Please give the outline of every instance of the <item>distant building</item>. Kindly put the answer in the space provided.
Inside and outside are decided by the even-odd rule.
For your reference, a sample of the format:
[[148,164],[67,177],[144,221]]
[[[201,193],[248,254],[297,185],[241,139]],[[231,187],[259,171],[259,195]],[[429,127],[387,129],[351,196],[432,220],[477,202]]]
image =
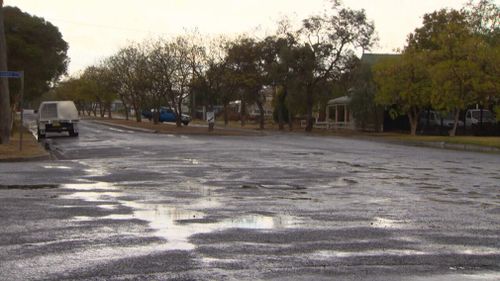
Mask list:
[[349,105],[352,99],[348,96],[343,96],[341,97],[330,100],[327,104],[326,111],[326,121],[329,129],[349,129],[356,130],[356,123]]
[[[350,105],[352,100],[353,93],[351,92],[343,96],[328,101],[326,108],[326,117],[324,122],[316,122],[315,126],[319,128],[336,129],[365,130],[376,130],[383,131],[384,116],[383,112],[375,113],[378,116],[373,116],[367,124],[359,122],[355,119],[355,115]],[[361,65],[366,65],[371,68],[371,67],[382,60],[399,56],[398,54],[364,54],[361,59]],[[376,124],[376,120],[381,124]]]

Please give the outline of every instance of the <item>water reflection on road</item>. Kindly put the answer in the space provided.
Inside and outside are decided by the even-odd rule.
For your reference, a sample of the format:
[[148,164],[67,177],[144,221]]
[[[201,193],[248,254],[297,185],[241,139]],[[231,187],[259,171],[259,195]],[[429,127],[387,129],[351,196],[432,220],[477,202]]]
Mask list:
[[[132,220],[137,219],[148,222],[153,235],[166,239],[166,243],[156,248],[156,250],[193,250],[196,246],[188,241],[192,235],[221,231],[231,228],[264,230],[294,228],[302,222],[297,218],[285,215],[268,215],[250,214],[234,217],[215,219],[209,217],[203,212],[185,208],[171,204],[150,202],[142,200],[137,201],[123,200],[128,195],[124,192],[120,192],[118,187],[108,183],[96,182],[97,183],[73,184],[67,184],[62,187],[76,192],[60,197],[64,199],[77,199],[95,203],[101,208],[109,210],[117,209],[117,204],[130,209],[130,214],[113,214],[100,217],[76,216],[72,218],[77,222],[82,222],[94,220]],[[221,205],[212,197],[202,197],[194,201],[192,207],[215,207]]]

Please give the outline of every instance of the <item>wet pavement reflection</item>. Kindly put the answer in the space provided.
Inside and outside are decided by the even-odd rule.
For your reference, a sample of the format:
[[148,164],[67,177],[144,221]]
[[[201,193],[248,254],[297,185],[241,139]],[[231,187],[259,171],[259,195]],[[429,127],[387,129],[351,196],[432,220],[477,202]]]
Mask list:
[[[127,214],[112,214],[99,217],[76,216],[72,219],[78,222],[83,222],[95,220],[132,220],[137,219],[147,222],[154,235],[165,239],[165,244],[160,246],[156,250],[194,250],[196,246],[188,241],[192,235],[235,229],[276,230],[296,227],[300,225],[301,220],[295,217],[282,215],[266,215],[252,214],[220,219],[209,218],[204,212],[182,208],[167,204],[142,201],[129,201],[119,199],[127,196],[124,192],[115,192],[109,190],[120,190],[120,188],[109,183],[101,182],[82,184],[65,184],[62,188],[76,192],[59,197],[63,199],[72,200],[77,199],[89,202],[98,203],[97,207],[109,210],[117,209],[118,205],[128,208],[131,213]],[[212,207],[221,206],[211,198],[202,198],[196,200],[190,207],[201,207],[205,209]]]
[[174,272],[181,272],[180,280],[329,280],[346,276],[346,280],[419,280],[419,274],[431,280],[500,280],[500,184],[500,156],[401,146],[348,139],[279,134],[262,137],[182,137],[115,130],[83,121],[79,140],[61,137],[50,139],[58,160],[28,163],[0,163],[0,239],[0,277],[7,276],[6,280],[30,279],[57,280],[62,279],[105,280],[113,276],[123,279],[139,279],[146,274],[160,274],[153,277],[163,281]]

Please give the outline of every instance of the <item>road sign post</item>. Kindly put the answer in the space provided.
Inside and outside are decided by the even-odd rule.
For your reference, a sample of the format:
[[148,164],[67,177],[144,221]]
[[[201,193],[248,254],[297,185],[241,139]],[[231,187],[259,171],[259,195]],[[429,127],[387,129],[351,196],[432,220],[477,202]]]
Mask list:
[[213,131],[214,126],[215,122],[215,115],[214,111],[210,111],[206,113],[207,117],[207,121],[209,126],[209,131]]
[[21,79],[21,83],[20,98],[19,103],[21,124],[20,125],[20,133],[19,150],[22,151],[23,135],[24,110],[23,110],[24,88],[24,71],[0,71],[0,77],[7,78]]

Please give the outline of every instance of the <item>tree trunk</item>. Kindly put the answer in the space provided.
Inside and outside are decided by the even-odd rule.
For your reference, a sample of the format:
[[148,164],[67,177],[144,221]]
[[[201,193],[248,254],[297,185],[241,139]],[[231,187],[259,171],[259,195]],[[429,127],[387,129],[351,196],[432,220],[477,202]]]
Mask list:
[[78,115],[80,116],[84,115],[84,111],[82,111],[82,105],[78,102],[76,102],[77,112],[78,110]]
[[278,127],[280,131],[283,131],[284,129],[284,125],[283,108],[281,104],[279,105],[278,106]]
[[449,136],[453,137],[456,136],[456,133],[459,120],[459,115],[460,111],[459,109],[455,109],[454,124],[452,128],[449,132]]
[[133,110],[134,108],[136,122],[141,122],[142,120],[141,112],[138,109],[138,107],[136,103],[133,104]]
[[288,89],[284,88],[284,92],[282,96],[279,97],[278,104],[278,119],[279,129],[280,131],[284,130],[284,111],[285,99],[287,94],[287,90]]
[[265,121],[264,116],[264,110],[262,102],[258,101],[260,102],[257,102],[257,106],[258,106],[260,113],[259,128],[262,130],[264,130]]
[[[10,97],[9,89],[8,78],[0,78],[0,144],[8,144],[10,141],[11,122]],[[7,62],[7,49],[5,37],[4,23],[3,10],[3,0],[0,0],[0,71],[8,71]]]
[[[210,132],[214,131],[215,122],[215,115],[213,103],[210,100],[209,104],[208,109],[209,112],[213,112],[211,113],[214,114],[214,120],[213,120],[214,122],[208,122],[208,130]],[[207,120],[208,121],[208,117]]]
[[141,95],[136,92],[132,92],[130,96],[130,100],[132,108],[133,108],[136,121],[137,122],[141,122],[142,120],[142,116],[140,110],[141,105],[140,100]]
[[288,110],[288,119],[289,131],[293,131],[293,116],[291,111],[289,107]]
[[152,118],[154,124],[156,125],[160,123],[160,117],[161,113],[160,110],[160,106],[158,106],[153,110],[152,114],[151,118]]
[[307,132],[311,132],[313,128],[313,95],[312,90],[309,86],[307,90],[306,103],[307,110],[306,113],[306,118],[307,124],[305,130]]
[[176,124],[177,127],[181,127],[182,125],[181,121],[182,113],[182,99],[180,99],[177,105],[177,110],[176,108],[177,113]]
[[242,127],[244,127],[246,124],[246,102],[245,104],[244,100],[241,100],[240,116],[241,126]]
[[124,104],[124,107],[125,118],[128,122],[129,118],[129,109],[128,107],[124,102],[123,106]]
[[[15,103],[11,105],[11,111],[10,109],[11,115],[11,120],[10,127],[11,135],[13,138],[14,134],[14,122],[16,118],[16,114],[17,110],[16,107],[17,103]],[[17,128],[20,130],[18,131],[22,130],[23,124],[18,124]],[[22,108],[19,108],[19,110],[22,110]]]
[[112,119],[112,103],[108,103],[107,107],[108,109],[108,119]]
[[224,121],[225,127],[227,127],[229,119],[228,121],[228,103],[225,102],[223,106],[224,106]]
[[99,109],[101,118],[104,118],[105,116],[105,107],[101,101],[99,104]]
[[411,130],[411,134],[412,136],[416,136],[417,129],[418,123],[418,114],[415,114],[415,110],[411,110],[413,111],[408,112],[408,114]]
[[191,111],[190,113],[193,119],[197,118],[196,117],[196,99],[194,91],[191,95]]
[[122,103],[124,110],[125,118],[128,122],[129,118],[129,110],[125,100],[124,96],[120,94],[120,99]]
[[88,116],[90,117],[92,114],[92,107],[87,105],[86,107],[85,105],[85,111],[86,111]]

